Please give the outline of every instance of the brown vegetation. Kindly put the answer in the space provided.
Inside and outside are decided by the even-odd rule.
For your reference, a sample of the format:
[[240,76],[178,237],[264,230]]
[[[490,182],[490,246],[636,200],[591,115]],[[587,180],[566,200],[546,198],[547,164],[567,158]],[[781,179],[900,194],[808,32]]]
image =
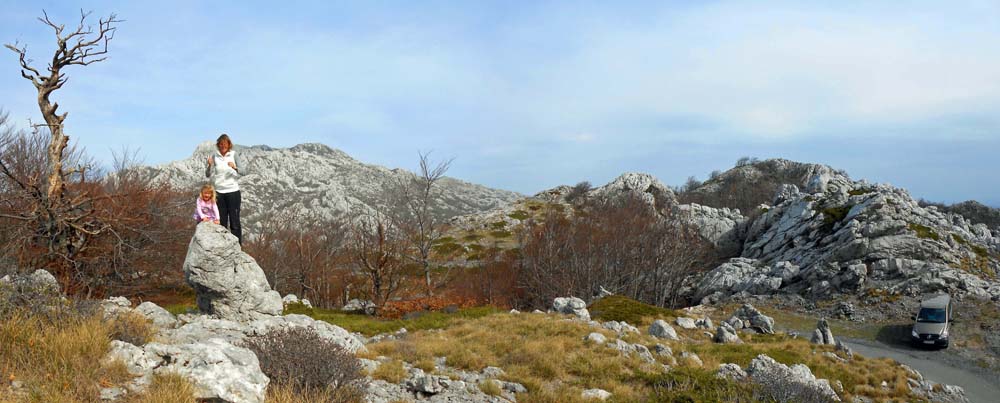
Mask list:
[[658,306],[672,306],[679,302],[677,291],[683,279],[697,271],[708,267],[713,256],[711,247],[700,239],[694,230],[666,213],[656,211],[639,199],[631,196],[613,200],[592,202],[578,211],[576,215],[568,217],[558,213],[549,213],[541,223],[529,223],[519,235],[520,247],[516,263],[519,292],[523,293],[521,304],[533,307],[547,306],[555,297],[567,296],[591,297],[602,286],[615,293]]
[[178,214],[177,194],[164,187],[148,184],[130,170],[135,154],[125,151],[119,157],[111,176],[69,142],[69,136],[64,129],[67,113],[57,114],[58,105],[49,98],[66,83],[65,67],[76,65],[84,66],[104,60],[118,20],[113,16],[99,20],[96,30],[87,25],[88,14],[82,12],[78,27],[70,31],[48,19],[47,15],[39,19],[55,33],[57,47],[44,73],[32,65],[24,46],[16,43],[5,46],[18,54],[22,76],[36,88],[38,106],[45,123],[32,126],[32,133],[16,129],[0,115],[0,201],[0,262],[26,270],[44,268],[55,274],[68,292],[99,295],[111,288],[122,294],[131,294],[177,278],[166,271],[176,261],[178,252],[177,221],[184,214]]

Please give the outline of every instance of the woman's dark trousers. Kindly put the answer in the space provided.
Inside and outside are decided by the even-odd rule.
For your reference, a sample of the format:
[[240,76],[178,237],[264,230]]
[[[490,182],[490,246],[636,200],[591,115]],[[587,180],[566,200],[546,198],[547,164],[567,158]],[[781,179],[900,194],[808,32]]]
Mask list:
[[231,233],[236,236],[242,245],[242,231],[240,221],[241,197],[240,191],[226,193],[217,193],[217,204],[220,216],[220,224],[230,230]]

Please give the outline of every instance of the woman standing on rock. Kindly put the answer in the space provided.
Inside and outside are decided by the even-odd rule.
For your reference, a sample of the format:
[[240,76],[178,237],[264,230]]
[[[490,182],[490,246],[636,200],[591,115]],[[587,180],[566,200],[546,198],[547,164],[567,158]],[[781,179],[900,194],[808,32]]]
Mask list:
[[207,158],[206,177],[210,178],[217,194],[217,204],[220,216],[220,224],[225,227],[242,242],[242,233],[240,221],[241,195],[238,180],[240,174],[234,151],[232,149],[232,142],[227,134],[222,134],[216,141],[217,151]]

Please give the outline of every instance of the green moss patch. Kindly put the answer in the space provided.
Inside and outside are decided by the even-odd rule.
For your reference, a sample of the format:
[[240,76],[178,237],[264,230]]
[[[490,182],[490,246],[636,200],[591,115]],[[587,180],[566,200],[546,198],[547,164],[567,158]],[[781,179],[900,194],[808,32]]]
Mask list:
[[504,230],[495,230],[490,232],[490,235],[495,238],[507,238],[511,236],[512,235],[510,231]]
[[337,310],[331,310],[316,308],[309,308],[301,304],[290,304],[284,309],[284,314],[301,314],[339,326],[352,332],[358,332],[370,337],[377,334],[394,332],[404,327],[410,331],[445,328],[460,320],[482,317],[502,312],[496,308],[488,306],[461,309],[454,313],[436,312],[430,312],[411,319],[404,319],[386,320],[362,314],[348,313]]
[[507,215],[509,217],[516,220],[524,220],[528,219],[531,215],[527,212],[522,210],[517,210]]
[[909,229],[916,232],[918,238],[927,239],[940,240],[940,236],[929,227],[922,225],[914,223],[909,223],[908,226]]
[[624,296],[612,295],[600,299],[592,304],[588,309],[592,317],[604,321],[624,321],[634,325],[643,323],[644,318],[664,319],[677,316],[675,311],[643,303]]

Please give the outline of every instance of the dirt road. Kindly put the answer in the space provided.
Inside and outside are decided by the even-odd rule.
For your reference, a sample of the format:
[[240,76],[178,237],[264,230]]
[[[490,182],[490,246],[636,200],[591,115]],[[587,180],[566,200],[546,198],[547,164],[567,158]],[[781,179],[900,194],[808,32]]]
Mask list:
[[905,344],[888,344],[878,341],[844,339],[843,341],[856,352],[867,357],[887,357],[918,370],[926,379],[936,382],[957,385],[963,387],[969,400],[974,403],[992,403],[1000,400],[1000,374],[982,369],[952,353],[948,349],[940,350],[934,350],[916,349]]

